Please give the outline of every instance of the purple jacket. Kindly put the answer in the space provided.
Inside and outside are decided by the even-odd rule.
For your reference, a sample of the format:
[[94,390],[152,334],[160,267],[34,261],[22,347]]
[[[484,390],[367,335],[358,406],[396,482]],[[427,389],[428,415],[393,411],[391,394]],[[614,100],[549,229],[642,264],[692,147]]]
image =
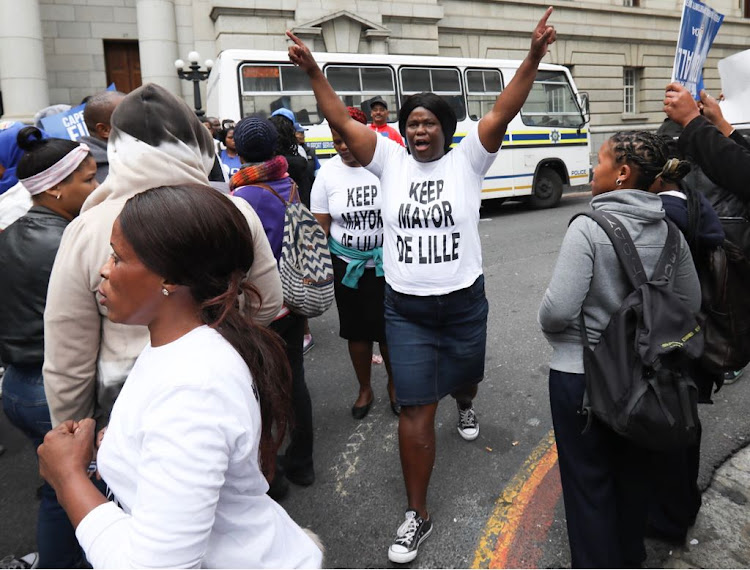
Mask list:
[[[232,195],[245,199],[250,204],[259,216],[277,262],[280,257],[284,232],[285,206],[278,197],[265,188],[253,185],[238,187]],[[268,185],[280,196],[289,202],[292,185],[292,177],[287,177],[271,181],[262,181],[262,183]]]

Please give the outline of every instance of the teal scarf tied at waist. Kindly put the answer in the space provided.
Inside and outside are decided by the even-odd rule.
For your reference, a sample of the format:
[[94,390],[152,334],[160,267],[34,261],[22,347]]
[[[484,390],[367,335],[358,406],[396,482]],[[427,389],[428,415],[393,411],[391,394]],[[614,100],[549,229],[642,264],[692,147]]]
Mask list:
[[377,247],[371,250],[363,251],[347,247],[342,244],[333,238],[329,236],[329,248],[332,254],[345,257],[351,259],[348,263],[345,275],[341,283],[346,286],[354,289],[358,289],[358,282],[364,273],[367,261],[370,259],[374,260],[376,276],[380,277],[384,276],[383,263],[383,251],[382,247]]

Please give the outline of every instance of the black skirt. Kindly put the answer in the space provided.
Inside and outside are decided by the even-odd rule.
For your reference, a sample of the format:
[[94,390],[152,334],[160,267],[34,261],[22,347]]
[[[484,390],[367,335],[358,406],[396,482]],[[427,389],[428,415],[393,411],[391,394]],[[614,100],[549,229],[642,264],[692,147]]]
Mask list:
[[385,277],[376,277],[375,268],[366,268],[358,283],[358,288],[354,289],[342,284],[342,280],[346,272],[348,263],[337,256],[332,254],[334,274],[334,289],[340,324],[340,336],[345,339],[355,341],[366,341],[385,342],[384,294],[385,286]]

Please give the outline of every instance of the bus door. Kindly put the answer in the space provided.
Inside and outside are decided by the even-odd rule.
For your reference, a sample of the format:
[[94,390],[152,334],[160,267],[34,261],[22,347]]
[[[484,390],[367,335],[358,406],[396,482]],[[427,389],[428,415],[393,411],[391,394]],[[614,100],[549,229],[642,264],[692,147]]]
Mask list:
[[[479,121],[488,112],[492,109],[504,85],[504,77],[500,70],[492,68],[471,68],[464,71],[465,79],[467,107],[467,116],[465,121],[459,123],[461,131],[465,132],[472,128],[476,128]],[[486,174],[482,189],[482,199],[499,198],[506,198],[515,194],[515,185],[516,181],[511,153],[507,148],[510,138],[510,124],[500,151],[495,161]]]
[[563,70],[539,70],[529,95],[521,110],[519,127],[513,129],[511,140],[514,168],[520,179],[532,192],[532,205],[539,207],[554,206],[560,199],[563,184],[584,184],[588,182],[589,162],[588,131],[572,86]]

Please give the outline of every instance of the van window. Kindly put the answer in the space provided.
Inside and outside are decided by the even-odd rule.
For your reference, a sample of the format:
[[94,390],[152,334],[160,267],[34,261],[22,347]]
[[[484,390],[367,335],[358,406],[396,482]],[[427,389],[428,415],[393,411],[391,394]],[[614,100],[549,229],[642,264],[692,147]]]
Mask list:
[[387,102],[392,121],[397,115],[398,109],[393,71],[389,67],[338,65],[331,65],[325,67],[324,71],[329,82],[347,106],[359,107],[366,115],[369,123],[370,119],[370,101],[376,97],[381,97]]
[[399,71],[400,75],[402,94],[402,101],[412,94],[422,92],[433,92],[447,101],[453,109],[459,122],[466,118],[466,108],[463,93],[461,89],[460,76],[458,70],[453,68],[430,68],[402,67]]
[[241,116],[256,115],[267,117],[278,108],[285,107],[295,112],[297,121],[303,124],[320,124],[323,118],[319,110],[307,76],[303,71],[291,64],[264,64],[246,63],[239,66],[241,93]]
[[498,96],[502,90],[502,78],[499,70],[489,69],[472,69],[466,71],[467,100],[469,117],[475,121],[480,120],[486,113],[492,109]]
[[538,71],[530,93],[521,110],[522,119],[525,125],[532,126],[561,127],[576,128],[584,124],[584,120],[570,84],[564,72],[560,71]]

